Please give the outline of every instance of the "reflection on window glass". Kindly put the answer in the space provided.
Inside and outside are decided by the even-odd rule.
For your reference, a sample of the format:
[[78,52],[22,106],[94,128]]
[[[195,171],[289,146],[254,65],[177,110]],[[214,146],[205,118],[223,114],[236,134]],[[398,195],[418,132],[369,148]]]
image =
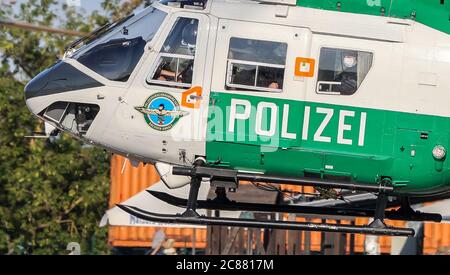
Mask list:
[[231,38],[230,43],[230,49],[228,58],[233,59],[266,63],[282,65],[285,65],[286,59],[287,48],[287,44],[283,43],[268,41],[256,40],[237,38]]
[[165,85],[186,87],[191,85],[193,76],[194,62],[197,44],[198,19],[189,18],[179,18],[172,29],[161,50],[159,60],[155,70],[148,82],[155,84]]
[[372,66],[373,54],[369,52],[350,50],[327,48],[322,48],[320,53],[319,70],[317,89],[318,93],[336,94],[343,95],[351,95],[355,93],[366,77]]
[[145,41],[140,37],[128,40],[126,39],[122,39],[112,40],[104,44],[98,45],[82,56],[78,60],[79,62],[97,73],[112,81],[116,81],[127,82],[135,67],[139,61],[144,51]]
[[277,42],[256,40],[237,38],[231,38],[230,43],[230,48],[228,56],[227,89],[245,89],[265,91],[281,91],[283,88],[283,83],[285,68],[287,48],[287,44]]
[[195,54],[197,38],[198,23],[198,19],[184,18],[179,18],[170,33],[162,48],[161,52],[175,54],[187,55],[194,56]]
[[255,65],[236,64],[232,64],[232,68],[233,68],[232,72],[233,78],[233,83],[235,84],[253,86],[255,85],[255,79],[257,66]]

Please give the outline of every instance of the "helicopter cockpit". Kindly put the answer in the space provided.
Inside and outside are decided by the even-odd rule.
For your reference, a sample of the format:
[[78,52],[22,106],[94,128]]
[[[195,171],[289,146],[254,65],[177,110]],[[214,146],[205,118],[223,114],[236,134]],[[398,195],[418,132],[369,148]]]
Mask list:
[[[67,47],[63,58],[29,82],[25,89],[25,95],[28,108],[40,118],[58,129],[72,133],[81,138],[93,139],[87,136],[89,130],[95,122],[96,118],[103,108],[112,108],[118,101],[110,102],[108,95],[116,94],[116,98],[123,98],[131,83],[130,78],[147,50],[151,49],[150,45],[173,9],[182,9],[201,10],[205,9],[207,1],[183,1],[163,0],[138,12],[130,15],[113,23],[106,24],[88,35],[77,40]],[[157,58],[158,62],[150,76],[147,78],[147,82],[156,85],[171,87],[188,88],[192,86],[193,69],[196,47],[198,24],[198,20],[191,18],[184,18],[180,17],[174,25]]]
[[[152,163],[157,160],[169,163],[181,163],[198,155],[204,154],[204,130],[201,123],[191,121],[204,118],[201,113],[207,103],[207,93],[203,89],[206,79],[202,71],[206,62],[206,55],[200,53],[207,52],[209,26],[209,17],[205,14],[210,7],[205,6],[209,2],[201,0],[183,1],[163,0],[119,20],[101,27],[88,35],[77,40],[68,46],[62,58],[29,82],[25,89],[26,104],[30,111],[45,123],[45,136],[49,137],[64,132],[88,144],[92,144],[145,163]],[[186,138],[190,143],[184,147],[174,149],[178,137]]]

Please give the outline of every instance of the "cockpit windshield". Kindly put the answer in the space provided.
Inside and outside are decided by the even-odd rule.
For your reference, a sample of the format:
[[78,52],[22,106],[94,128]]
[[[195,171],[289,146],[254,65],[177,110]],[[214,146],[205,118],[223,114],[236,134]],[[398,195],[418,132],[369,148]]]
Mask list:
[[102,37],[112,31],[115,27],[120,25],[124,23],[135,16],[132,14],[124,18],[118,20],[112,23],[108,23],[98,28],[89,34],[81,38],[76,40],[71,44],[67,47],[67,51],[71,51],[77,47],[84,45],[87,45],[96,40]]
[[99,28],[88,35],[72,43],[68,48],[68,52],[66,56],[76,59],[87,51],[98,44],[107,42],[108,41],[120,38],[133,38],[140,37],[147,42],[151,41],[167,15],[167,13],[153,7],[148,7],[136,15],[132,14],[124,18],[112,23],[109,23]]
[[84,44],[75,53],[66,55],[71,58],[76,59],[82,64],[92,70],[110,80],[115,81],[126,82],[143,54],[146,43],[152,40],[166,17],[167,13],[158,9],[150,6],[138,14],[129,16],[124,19],[105,27],[101,28],[80,42]]

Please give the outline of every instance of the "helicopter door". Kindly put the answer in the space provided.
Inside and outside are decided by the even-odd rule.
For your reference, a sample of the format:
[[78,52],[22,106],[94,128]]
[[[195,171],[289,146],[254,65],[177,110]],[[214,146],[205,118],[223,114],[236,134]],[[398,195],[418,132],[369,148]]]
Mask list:
[[132,155],[148,157],[165,162],[184,164],[194,160],[196,155],[204,155],[204,126],[206,122],[202,123],[201,109],[209,92],[204,82],[203,73],[205,68],[209,21],[206,15],[184,12],[176,12],[168,19],[161,36],[155,43],[147,45],[145,59],[139,73],[122,102],[120,109],[122,135]]
[[[276,153],[279,149],[286,150],[300,146],[302,135],[301,122],[304,114],[305,76],[296,74],[297,60],[306,59],[309,55],[311,35],[310,30],[299,28],[279,25],[227,20],[220,20],[217,38],[212,87],[210,99],[210,119],[208,123],[207,154],[209,161],[224,160],[236,156],[232,163],[237,163],[245,167],[261,167],[273,158],[267,158],[268,154]],[[244,159],[242,155],[229,153],[237,150],[245,151],[248,156]],[[310,66],[307,70],[313,70],[314,66]],[[285,165],[278,161],[278,165]]]

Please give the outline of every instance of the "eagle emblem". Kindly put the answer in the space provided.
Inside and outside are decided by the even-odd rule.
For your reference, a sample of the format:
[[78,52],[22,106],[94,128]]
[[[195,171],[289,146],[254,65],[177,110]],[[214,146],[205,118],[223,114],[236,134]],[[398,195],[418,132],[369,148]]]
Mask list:
[[180,106],[176,98],[171,95],[167,93],[157,93],[148,98],[144,105],[145,106],[135,107],[135,109],[144,115],[144,118],[148,125],[154,129],[160,131],[167,131],[173,128],[180,118],[189,115],[189,112],[183,111],[180,110]]

